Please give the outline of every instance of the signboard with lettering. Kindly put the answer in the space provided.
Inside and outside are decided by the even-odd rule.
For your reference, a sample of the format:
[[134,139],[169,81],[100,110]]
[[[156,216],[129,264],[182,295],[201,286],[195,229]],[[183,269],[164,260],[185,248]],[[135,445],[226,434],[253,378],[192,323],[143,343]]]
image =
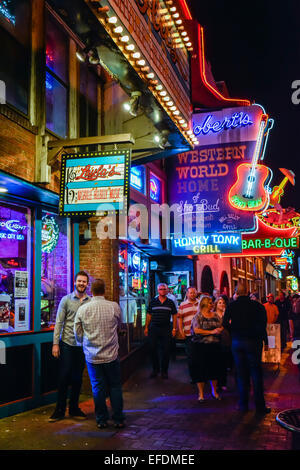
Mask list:
[[[286,250],[294,249],[299,247],[299,237],[296,236],[296,227],[281,229],[275,228],[268,226],[257,216],[256,217],[257,230],[253,233],[242,233],[242,253],[236,253],[236,256],[279,256]],[[221,256],[227,257],[226,253]]]
[[131,39],[136,45],[141,54],[145,59],[147,63],[150,63],[154,73],[159,79],[184,118],[189,121],[191,116],[190,107],[190,84],[189,61],[188,53],[186,47],[177,47],[176,34],[179,35],[173,23],[167,20],[165,12],[161,5],[160,0],[101,0],[101,8],[109,6],[109,13],[118,17],[122,24],[124,34],[124,26],[126,29],[126,34],[130,35]]
[[281,358],[281,347],[280,328],[280,324],[267,324],[268,346],[268,350],[263,349],[262,354],[262,362],[267,363],[275,363],[280,364]]
[[169,200],[170,204],[178,203],[181,207],[182,214],[192,212],[194,217],[197,212],[203,212],[203,228],[205,232],[226,231],[253,231],[255,227],[254,212],[241,210],[237,207],[233,207],[229,200],[229,191],[236,178],[237,168],[243,163],[251,163],[255,150],[263,111],[261,107],[257,105],[227,109],[220,111],[193,115],[194,132],[198,137],[200,145],[191,151],[179,154],[167,160],[168,179],[173,182],[169,187]]
[[114,211],[127,213],[129,190],[129,180],[130,150],[117,151],[101,152],[71,155],[62,155],[62,161],[61,180],[60,203],[59,208],[61,216],[90,216],[94,215],[99,211],[109,212]]
[[201,236],[197,235],[189,237],[173,238],[171,242],[172,250],[172,255],[179,256],[209,254],[232,253],[241,252],[241,233],[226,233],[214,233],[206,234]]

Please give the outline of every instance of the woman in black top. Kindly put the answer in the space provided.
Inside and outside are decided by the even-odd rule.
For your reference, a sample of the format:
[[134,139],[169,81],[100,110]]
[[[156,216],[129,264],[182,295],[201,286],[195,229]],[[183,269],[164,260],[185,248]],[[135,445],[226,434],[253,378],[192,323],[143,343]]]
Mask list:
[[204,390],[205,382],[211,381],[212,397],[220,401],[220,397],[217,391],[217,381],[219,377],[221,360],[220,337],[222,330],[222,320],[217,314],[213,312],[213,303],[211,298],[207,296],[203,296],[201,300],[197,313],[192,321],[191,328],[192,337],[191,360],[191,369],[192,381],[197,384],[198,390],[198,400],[201,404],[204,400]]

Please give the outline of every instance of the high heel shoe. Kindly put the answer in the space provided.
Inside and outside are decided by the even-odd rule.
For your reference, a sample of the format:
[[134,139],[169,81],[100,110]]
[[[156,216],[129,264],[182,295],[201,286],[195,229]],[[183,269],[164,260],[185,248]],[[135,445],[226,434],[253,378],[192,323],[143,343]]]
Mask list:
[[200,397],[198,397],[198,400],[197,400],[199,404],[201,404],[205,402],[205,399]]

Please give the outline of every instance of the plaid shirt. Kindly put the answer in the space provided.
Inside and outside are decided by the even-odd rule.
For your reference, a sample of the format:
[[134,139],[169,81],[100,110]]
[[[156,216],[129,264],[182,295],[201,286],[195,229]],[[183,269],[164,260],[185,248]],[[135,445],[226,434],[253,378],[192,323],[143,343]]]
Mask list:
[[80,307],[77,312],[74,324],[74,333],[78,344],[83,345],[84,354],[87,362],[96,364],[99,363],[108,363],[117,359],[119,346],[118,341],[118,328],[121,322],[121,313],[119,305],[115,302],[108,301],[102,296],[97,296],[92,298],[89,303]]

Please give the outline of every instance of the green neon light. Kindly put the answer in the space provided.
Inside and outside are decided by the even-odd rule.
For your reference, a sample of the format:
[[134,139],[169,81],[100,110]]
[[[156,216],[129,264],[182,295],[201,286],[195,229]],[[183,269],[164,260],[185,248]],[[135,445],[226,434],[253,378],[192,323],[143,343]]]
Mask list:
[[231,202],[238,208],[242,209],[253,208],[261,206],[262,202],[262,198],[255,199],[251,200],[252,199],[247,200],[243,199],[237,195],[235,195],[231,197]]
[[297,237],[287,238],[280,238],[278,237],[274,239],[266,238],[268,239],[258,239],[242,240],[242,250],[252,249],[275,248],[297,248],[298,244],[298,240]]

